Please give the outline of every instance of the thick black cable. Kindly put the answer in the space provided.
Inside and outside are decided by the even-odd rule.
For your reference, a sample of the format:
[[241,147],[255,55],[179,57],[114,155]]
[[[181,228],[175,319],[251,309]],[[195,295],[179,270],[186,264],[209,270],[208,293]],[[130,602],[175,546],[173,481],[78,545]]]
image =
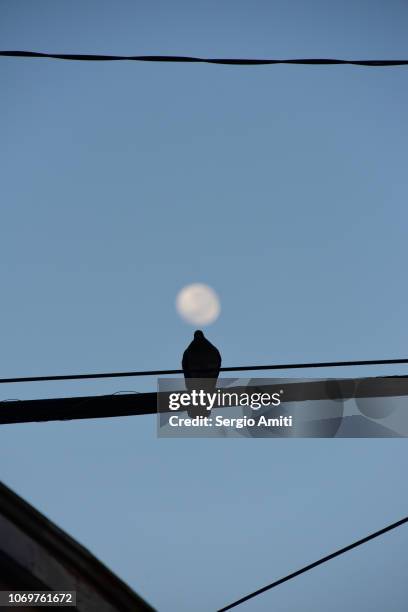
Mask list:
[[[408,364],[408,359],[402,359],[363,360],[351,361],[316,362],[306,363],[278,364],[228,367],[221,367],[219,371],[230,372],[237,372],[269,370],[303,369],[312,368],[339,367],[361,366],[374,365],[387,365]],[[183,370],[179,369],[173,369],[169,370],[160,370],[117,372],[86,374],[59,375],[27,377],[5,378],[0,379],[0,384],[9,383],[35,382],[42,381],[77,380],[84,379],[96,379],[126,377],[151,376],[161,376],[177,374],[183,374]]]
[[399,527],[408,522],[408,516],[400,520],[349,545],[334,552],[278,580],[218,610],[217,612],[225,612],[247,601],[252,598],[261,594],[308,571],[326,562],[351,550],[398,527]]
[[206,58],[186,56],[158,55],[124,55],[90,54],[48,53],[30,51],[10,50],[0,51],[0,56],[6,57],[33,58],[42,58],[81,61],[134,61],[157,62],[202,63],[247,66],[282,64],[315,65],[336,65],[343,64],[374,67],[384,67],[408,65],[408,60],[353,60],[316,58],[284,59],[250,59],[228,58]]

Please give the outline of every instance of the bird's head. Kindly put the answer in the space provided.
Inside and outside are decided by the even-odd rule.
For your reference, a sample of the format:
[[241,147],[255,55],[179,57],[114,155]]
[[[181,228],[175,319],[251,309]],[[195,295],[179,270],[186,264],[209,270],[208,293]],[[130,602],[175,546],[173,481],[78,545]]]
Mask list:
[[194,339],[200,339],[204,338],[204,335],[202,331],[200,330],[196,330],[194,333]]

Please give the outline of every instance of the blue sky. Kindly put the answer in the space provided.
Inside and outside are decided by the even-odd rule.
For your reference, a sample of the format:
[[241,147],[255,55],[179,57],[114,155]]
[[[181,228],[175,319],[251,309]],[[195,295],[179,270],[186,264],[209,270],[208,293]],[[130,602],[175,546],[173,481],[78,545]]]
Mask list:
[[[208,282],[221,296],[222,314],[206,333],[222,352],[224,366],[297,361],[407,357],[407,347],[405,262],[407,254],[407,68],[307,67],[303,66],[249,67],[121,63],[94,64],[1,58],[0,63],[1,202],[0,261],[2,376],[178,367],[193,329],[180,320],[173,305],[178,289],[191,282]],[[80,422],[5,426],[0,432],[1,479],[76,538],[162,612],[208,612],[408,513],[405,440],[158,440],[153,416]],[[173,2],[0,0],[0,48],[44,51],[254,57],[335,57],[369,59],[406,57],[407,3],[400,1],[245,1]],[[407,532],[404,528],[242,606],[242,611],[294,610],[339,612],[345,609],[402,611],[408,594],[405,579]],[[2,386],[1,398],[30,398],[155,389],[155,379]],[[403,373],[405,368],[354,369],[352,374]]]

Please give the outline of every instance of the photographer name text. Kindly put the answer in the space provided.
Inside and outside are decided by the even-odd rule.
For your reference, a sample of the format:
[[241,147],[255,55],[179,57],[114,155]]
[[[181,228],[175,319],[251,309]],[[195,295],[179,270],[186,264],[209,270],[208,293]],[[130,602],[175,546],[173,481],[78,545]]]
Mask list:
[[273,428],[292,427],[292,416],[281,416],[272,418],[268,418],[262,415],[256,418],[248,417],[243,417],[227,418],[219,415],[214,418],[205,416],[197,416],[192,418],[184,417],[177,415],[172,415],[168,422],[170,426],[175,427],[227,427],[239,429],[247,427],[268,427]]

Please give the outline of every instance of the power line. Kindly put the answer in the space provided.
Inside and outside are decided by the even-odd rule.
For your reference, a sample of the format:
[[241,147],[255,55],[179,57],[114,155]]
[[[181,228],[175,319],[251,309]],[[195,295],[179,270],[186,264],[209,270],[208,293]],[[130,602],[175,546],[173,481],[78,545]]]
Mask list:
[[[228,372],[240,372],[251,371],[274,370],[301,369],[314,368],[337,367],[363,366],[370,365],[387,365],[408,364],[408,359],[402,359],[363,360],[351,361],[343,361],[321,362],[281,364],[263,365],[256,365],[229,367],[222,367],[219,371]],[[94,379],[147,376],[163,376],[177,374],[183,374],[183,370],[179,369],[171,369],[167,370],[160,370],[117,372],[86,374],[81,374],[59,375],[25,377],[5,378],[0,379],[0,384],[9,383],[15,383],[47,381]]]
[[408,516],[376,532],[328,555],[278,580],[222,608],[217,612],[225,612],[267,591],[304,573],[328,561],[349,551],[402,525],[408,522]]
[[[21,423],[125,417],[130,416],[156,415],[160,412],[169,412],[169,391],[158,390],[158,392],[118,392],[105,395],[64,397],[21,400],[5,399],[0,402],[0,425]],[[323,379],[306,381],[294,379],[284,383],[284,392],[283,403],[292,402],[326,400],[336,400],[345,401],[350,398],[377,397],[375,398],[400,397],[408,396],[408,376],[379,377],[329,380]],[[282,382],[271,381],[264,384],[254,383],[225,387],[229,394],[239,393],[264,392],[271,394],[281,388]]]
[[249,59],[227,58],[205,58],[188,56],[158,55],[122,55],[100,54],[83,54],[49,53],[15,50],[13,51],[7,50],[0,51],[0,56],[6,57],[23,58],[42,58],[79,61],[133,61],[156,62],[189,63],[202,63],[226,65],[252,66],[282,64],[313,65],[336,65],[343,64],[373,67],[387,67],[408,65],[408,60],[357,60],[306,58],[292,59]]

